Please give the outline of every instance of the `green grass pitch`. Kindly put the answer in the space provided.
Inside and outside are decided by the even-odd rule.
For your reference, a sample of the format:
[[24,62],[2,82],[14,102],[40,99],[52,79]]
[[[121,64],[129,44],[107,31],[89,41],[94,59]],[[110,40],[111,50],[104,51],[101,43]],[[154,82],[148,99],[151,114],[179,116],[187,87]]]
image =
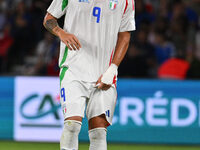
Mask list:
[[[4,141],[0,141],[0,150],[59,150],[59,144],[57,143],[32,143],[18,142]],[[108,150],[200,150],[200,145],[199,147],[189,146],[171,146],[153,145],[134,145],[116,144],[108,144]],[[79,150],[88,150],[89,145],[81,143],[79,147]]]

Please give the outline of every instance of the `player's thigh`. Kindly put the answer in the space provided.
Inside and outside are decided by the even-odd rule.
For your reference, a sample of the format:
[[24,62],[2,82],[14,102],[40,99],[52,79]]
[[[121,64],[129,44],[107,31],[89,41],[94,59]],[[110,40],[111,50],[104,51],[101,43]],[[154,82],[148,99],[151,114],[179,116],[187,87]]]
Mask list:
[[63,121],[69,120],[73,120],[77,121],[82,122],[82,120],[83,118],[79,116],[73,116],[71,117],[65,118],[65,120]]
[[89,125],[89,130],[96,128],[106,128],[110,125],[106,118],[105,114],[101,114],[100,116],[97,116],[90,119],[88,123]]
[[63,83],[62,81],[60,91],[61,99],[61,105],[65,120],[73,120],[82,121],[83,116],[84,118],[84,114],[86,103],[86,99],[83,90],[84,89],[82,83],[78,81],[69,81],[65,82],[63,79]]
[[[112,87],[106,91],[101,90],[97,89],[94,90],[89,100],[86,112],[87,117],[89,121],[89,125],[91,124],[95,124],[95,126],[99,124],[99,127],[103,126],[102,125],[106,126],[112,124],[112,121],[116,104],[117,96],[117,92],[115,88],[113,87]],[[97,123],[94,123],[95,122]]]

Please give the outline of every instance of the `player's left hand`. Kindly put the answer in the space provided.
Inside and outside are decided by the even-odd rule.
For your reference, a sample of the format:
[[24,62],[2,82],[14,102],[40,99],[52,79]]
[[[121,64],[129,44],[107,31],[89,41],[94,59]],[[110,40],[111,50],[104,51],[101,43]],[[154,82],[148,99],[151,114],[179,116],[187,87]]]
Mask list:
[[112,85],[103,84],[105,83],[101,82],[102,76],[101,76],[96,83],[96,87],[99,89],[107,91],[105,90],[108,90],[111,86]]

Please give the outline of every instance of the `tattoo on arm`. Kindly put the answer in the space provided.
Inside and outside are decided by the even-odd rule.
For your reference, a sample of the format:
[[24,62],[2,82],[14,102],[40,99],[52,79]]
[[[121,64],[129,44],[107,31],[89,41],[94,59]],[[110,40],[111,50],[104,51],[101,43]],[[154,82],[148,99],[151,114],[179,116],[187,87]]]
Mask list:
[[46,21],[45,26],[47,30],[54,34],[55,34],[53,31],[53,29],[56,29],[54,28],[59,27],[57,22],[58,21],[54,19],[50,19]]

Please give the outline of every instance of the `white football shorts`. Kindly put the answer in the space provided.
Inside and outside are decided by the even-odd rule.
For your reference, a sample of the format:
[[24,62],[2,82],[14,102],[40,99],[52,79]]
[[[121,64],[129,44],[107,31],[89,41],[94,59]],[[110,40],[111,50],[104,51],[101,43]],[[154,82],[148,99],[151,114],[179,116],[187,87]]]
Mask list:
[[72,73],[71,71],[66,69],[67,68],[62,68],[60,72],[60,90],[61,104],[64,116],[65,119],[70,117],[77,116],[84,118],[84,113],[86,108],[86,114],[88,121],[92,118],[100,115],[105,114],[106,118],[110,125],[112,125],[112,121],[116,104],[117,98],[117,92],[115,86],[113,86],[109,89],[106,91],[100,90],[95,87],[96,83],[92,82],[87,82],[75,80],[73,80]]

